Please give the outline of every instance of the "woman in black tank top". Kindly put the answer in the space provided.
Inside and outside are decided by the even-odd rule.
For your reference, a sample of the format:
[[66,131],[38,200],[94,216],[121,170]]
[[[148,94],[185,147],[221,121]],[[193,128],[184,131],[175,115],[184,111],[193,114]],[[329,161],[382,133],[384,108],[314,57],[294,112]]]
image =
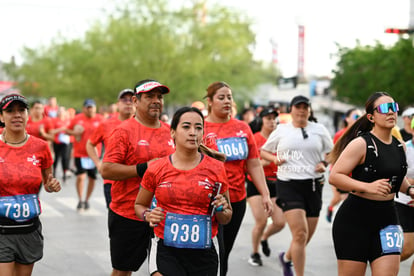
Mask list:
[[392,129],[396,126],[398,105],[389,94],[382,92],[376,92],[368,98],[365,107],[366,114],[355,122],[335,145],[330,155],[330,161],[334,164],[328,182],[342,190],[349,191],[350,195],[344,202],[337,212],[333,225],[333,237],[336,255],[338,260],[338,275],[365,275],[368,261],[373,275],[397,275],[398,273],[403,240],[403,234],[396,213],[393,199],[397,191],[407,192],[414,199],[414,189],[408,189],[409,184],[404,180],[407,168],[403,144],[391,135]]

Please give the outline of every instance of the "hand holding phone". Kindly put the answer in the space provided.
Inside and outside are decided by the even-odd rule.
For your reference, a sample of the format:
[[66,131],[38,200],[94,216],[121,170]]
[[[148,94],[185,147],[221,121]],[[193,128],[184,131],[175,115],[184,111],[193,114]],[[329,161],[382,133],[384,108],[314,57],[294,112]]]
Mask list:
[[[210,204],[211,205],[217,195],[220,194],[221,190],[222,183],[218,182],[215,182],[211,199]],[[213,216],[216,211],[219,211],[218,209],[216,210],[216,207],[213,205],[211,213],[211,216]],[[221,207],[222,210],[222,206],[218,206]]]

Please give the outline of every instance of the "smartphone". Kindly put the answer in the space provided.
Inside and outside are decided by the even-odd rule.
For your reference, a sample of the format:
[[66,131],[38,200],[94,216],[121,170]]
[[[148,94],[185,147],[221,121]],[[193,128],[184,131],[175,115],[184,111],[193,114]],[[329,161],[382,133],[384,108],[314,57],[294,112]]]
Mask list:
[[397,189],[397,184],[398,176],[392,176],[389,182],[389,183],[391,187],[391,193],[395,193],[398,192]]
[[[213,189],[212,198],[211,196],[210,205],[211,207],[211,203],[215,200],[215,197],[219,194],[220,194],[222,183],[218,182],[215,182]],[[212,205],[211,216],[213,216],[216,210],[216,208],[217,207],[213,206]]]

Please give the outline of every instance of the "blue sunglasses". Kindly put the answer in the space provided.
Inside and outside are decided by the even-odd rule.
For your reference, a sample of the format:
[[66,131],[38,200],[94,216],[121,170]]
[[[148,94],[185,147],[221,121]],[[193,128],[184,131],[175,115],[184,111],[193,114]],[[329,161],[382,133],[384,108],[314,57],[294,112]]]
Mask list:
[[391,103],[384,103],[379,105],[374,109],[378,112],[382,114],[385,114],[389,112],[389,110],[390,108],[392,112],[398,112],[399,110],[399,108],[398,103],[394,102],[389,102]]

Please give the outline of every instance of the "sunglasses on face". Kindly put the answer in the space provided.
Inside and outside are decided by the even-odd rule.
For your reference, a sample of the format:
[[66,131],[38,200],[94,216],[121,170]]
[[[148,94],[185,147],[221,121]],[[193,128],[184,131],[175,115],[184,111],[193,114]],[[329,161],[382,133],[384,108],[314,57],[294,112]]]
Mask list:
[[394,102],[389,102],[391,103],[385,103],[378,105],[375,109],[378,113],[385,114],[389,112],[389,110],[390,108],[392,112],[398,112],[399,110],[399,108],[398,103]]

